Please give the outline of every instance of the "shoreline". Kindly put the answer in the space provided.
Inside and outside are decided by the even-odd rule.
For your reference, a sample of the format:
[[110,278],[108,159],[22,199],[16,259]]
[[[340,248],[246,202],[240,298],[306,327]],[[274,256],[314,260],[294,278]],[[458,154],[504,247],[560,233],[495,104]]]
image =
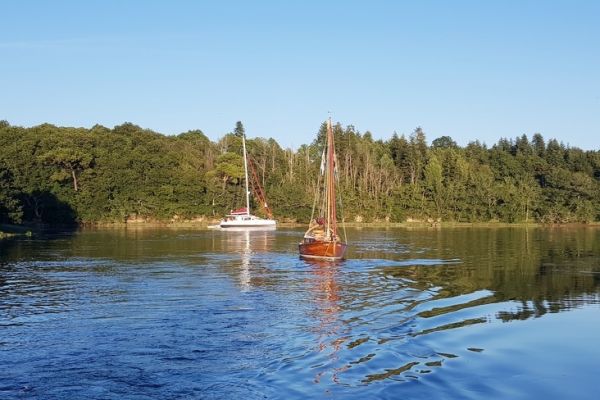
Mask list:
[[4,224],[0,223],[0,240],[5,239],[13,238],[19,236],[32,236],[32,229],[26,226],[8,224]]
[[[440,222],[412,221],[395,223],[377,222],[365,222],[339,223],[339,228],[359,229],[435,229],[478,228],[556,228],[560,229],[579,228],[600,228],[600,221],[586,224],[582,223],[553,224],[531,223],[478,222],[469,223],[463,222]],[[221,228],[208,228],[219,221],[204,221],[179,221],[175,222],[167,221],[163,222],[157,221],[144,221],[104,223],[88,223],[68,226],[69,230],[124,229],[144,230],[149,229],[180,229],[203,230],[221,230]],[[13,238],[21,236],[31,236],[38,231],[49,230],[59,230],[67,227],[60,225],[47,225],[41,226],[0,224],[0,240]],[[279,222],[276,227],[283,228],[306,228],[307,224],[291,222]]]
[[[399,222],[395,223],[377,222],[367,222],[337,223],[340,228],[345,225],[348,228],[455,228],[482,227],[496,228],[519,227],[542,228],[596,227],[600,227],[600,222],[584,223],[549,224],[537,223],[515,223],[493,222],[438,222],[414,221],[412,222]],[[83,224],[78,227],[82,229],[109,228],[183,228],[206,229],[214,229],[209,227],[219,223],[218,221],[186,222],[182,221],[178,222],[160,222],[156,221],[148,222],[137,222],[119,223],[110,223]],[[307,223],[285,222],[278,222],[276,227],[289,228],[303,228],[307,226]]]

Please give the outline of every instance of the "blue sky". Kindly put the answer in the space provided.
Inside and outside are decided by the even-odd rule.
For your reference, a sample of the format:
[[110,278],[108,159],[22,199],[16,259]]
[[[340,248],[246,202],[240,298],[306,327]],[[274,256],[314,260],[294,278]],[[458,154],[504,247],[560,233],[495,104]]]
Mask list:
[[555,138],[573,147],[600,150],[600,1],[430,1],[211,1],[41,1],[0,1],[0,117],[14,125],[31,126],[46,122],[58,125],[90,127],[97,123],[110,127],[128,121],[162,133],[173,134],[199,128],[213,140],[232,130],[237,120],[243,121],[248,136],[274,137],[285,148],[312,142],[321,122],[331,114],[334,120],[372,133],[375,138],[389,139],[394,132],[407,135],[420,125],[430,141],[442,135],[450,136],[463,146],[476,139],[491,145],[502,137],[513,138],[540,132],[546,139]]

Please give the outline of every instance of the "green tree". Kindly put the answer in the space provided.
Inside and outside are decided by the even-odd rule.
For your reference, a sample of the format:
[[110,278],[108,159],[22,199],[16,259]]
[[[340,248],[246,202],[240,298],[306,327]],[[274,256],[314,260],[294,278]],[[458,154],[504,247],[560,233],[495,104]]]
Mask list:
[[19,193],[18,191],[14,186],[11,172],[0,164],[0,222],[17,223],[21,223],[23,214],[22,207],[18,197]]
[[421,127],[417,127],[410,137],[409,148],[409,158],[410,180],[411,184],[415,185],[420,180],[427,157],[427,147],[425,135]]
[[451,137],[447,136],[442,136],[438,138],[437,138],[432,141],[432,148],[458,148],[457,144]]
[[442,174],[442,167],[438,159],[435,154],[431,154],[427,163],[424,173],[426,189],[429,191],[430,195],[434,202],[437,216],[441,215],[443,206],[444,194],[444,190]]
[[43,162],[49,165],[54,165],[60,168],[60,170],[52,175],[52,178],[57,181],[62,181],[71,178],[72,180],[74,191],[79,191],[78,179],[78,175],[85,169],[90,167],[93,157],[77,149],[69,148],[58,148],[49,151],[42,155],[41,158]]
[[535,133],[533,136],[532,141],[532,145],[534,149],[536,155],[542,158],[545,156],[546,149],[545,142],[543,136],[539,133]]
[[245,136],[245,130],[243,125],[241,121],[237,121],[236,124],[234,131],[234,135],[241,138]]
[[223,185],[230,183],[239,184],[244,177],[243,160],[241,156],[233,153],[227,152],[217,157],[215,169],[216,176],[218,176],[222,181]]

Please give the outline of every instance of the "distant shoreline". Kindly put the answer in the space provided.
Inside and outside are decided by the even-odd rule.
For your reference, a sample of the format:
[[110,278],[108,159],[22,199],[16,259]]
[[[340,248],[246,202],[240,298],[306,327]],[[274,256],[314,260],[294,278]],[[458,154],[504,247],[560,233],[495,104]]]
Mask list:
[[[391,228],[434,229],[461,228],[559,228],[600,228],[600,221],[586,224],[582,223],[553,224],[531,223],[478,222],[471,223],[461,222],[439,222],[431,223],[422,221],[418,222],[412,222],[395,223],[375,222],[346,223],[344,227],[356,229],[387,229]],[[180,229],[208,230],[210,225],[218,224],[218,221],[162,222],[156,221],[119,222],[109,223],[80,224],[76,229],[86,230],[103,229]],[[33,226],[0,224],[0,240],[23,236],[30,236],[37,231],[48,229],[54,230],[62,227],[58,225]],[[282,222],[276,225],[281,228],[304,228],[308,225],[302,223]],[[341,229],[345,224],[339,223]]]
[[3,239],[13,238],[14,237],[23,235],[26,236],[31,236],[31,231],[28,227],[19,225],[5,224],[0,224],[0,240]]
[[[471,223],[463,222],[438,222],[432,223],[423,221],[421,222],[400,222],[396,223],[376,222],[360,222],[344,223],[338,222],[339,227],[345,226],[349,228],[457,228],[480,227],[492,227],[496,228],[503,227],[600,227],[600,222],[584,223],[549,224],[537,223],[515,223],[493,222],[475,222]],[[208,226],[218,224],[218,221],[188,222],[166,222],[151,221],[147,222],[109,223],[84,224],[80,227],[85,228],[109,228],[113,227],[140,228],[155,228],[159,227],[172,228],[204,228],[208,229]],[[302,228],[308,225],[304,223],[286,222],[278,222],[276,227],[291,228]]]

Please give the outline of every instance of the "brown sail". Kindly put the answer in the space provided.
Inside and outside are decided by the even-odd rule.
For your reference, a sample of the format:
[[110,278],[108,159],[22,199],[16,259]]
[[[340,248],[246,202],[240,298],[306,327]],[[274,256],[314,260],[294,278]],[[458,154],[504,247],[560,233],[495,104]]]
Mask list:
[[[336,158],[333,132],[331,124],[331,118],[327,123],[327,144],[323,154],[322,165],[322,171],[323,179],[319,178],[318,186],[313,213],[309,227],[303,237],[303,241],[299,243],[299,253],[302,258],[316,259],[337,260],[344,258],[347,247],[347,240],[342,240],[338,234],[335,180],[335,162]],[[319,205],[318,215],[315,219],[315,209],[317,204]]]

